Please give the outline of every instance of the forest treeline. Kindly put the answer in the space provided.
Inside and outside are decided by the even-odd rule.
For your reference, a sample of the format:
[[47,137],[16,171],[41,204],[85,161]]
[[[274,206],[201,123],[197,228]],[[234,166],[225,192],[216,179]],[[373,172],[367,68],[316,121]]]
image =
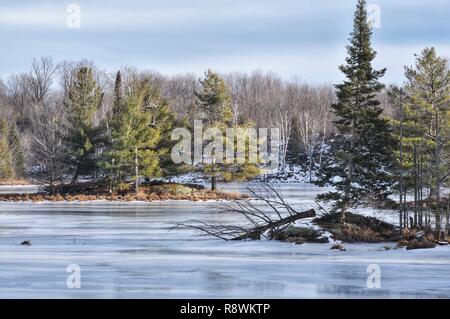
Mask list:
[[[0,84],[0,110],[4,128],[8,133],[2,134],[8,152],[3,152],[1,175],[3,179],[29,177],[51,184],[70,179],[73,183],[82,176],[95,178],[110,173],[114,152],[121,152],[118,143],[125,149],[135,143],[139,151],[145,149],[146,154],[137,154],[143,161],[140,175],[149,177],[170,176],[181,171],[170,160],[170,133],[174,127],[189,127],[194,119],[204,119],[205,127],[212,126],[280,128],[280,163],[304,163],[313,171],[320,161],[320,154],[326,138],[333,133],[332,114],[328,111],[335,98],[333,86],[329,84],[313,85],[299,79],[287,81],[273,73],[254,72],[250,74],[239,73],[219,74],[209,70],[200,78],[192,74],[167,76],[151,71],[144,71],[128,66],[111,73],[100,70],[90,61],[65,61],[57,63],[48,57],[32,60],[30,72],[12,75]],[[129,162],[120,164],[116,162],[113,166],[129,166],[129,171],[113,172],[123,177],[135,175],[134,166],[135,154],[122,154]],[[237,174],[238,170],[235,166],[229,178],[242,180],[259,172],[253,167],[246,167],[242,174]],[[215,100],[213,109],[207,105],[209,100]],[[129,128],[124,125],[135,121]],[[141,120],[144,127],[138,127]]]
[[[133,179],[137,190],[140,178],[167,177],[194,169],[175,165],[170,158],[170,150],[174,143],[169,137],[174,127],[190,127],[195,119],[203,120],[209,127],[280,128],[280,165],[299,164],[309,173],[310,180],[320,185],[331,185],[337,190],[320,196],[320,200],[334,201],[333,209],[345,212],[352,207],[386,201],[394,192],[399,199],[399,219],[401,227],[434,227],[448,233],[450,202],[448,191],[450,167],[450,74],[448,61],[431,46],[416,54],[415,65],[405,66],[404,85],[386,87],[381,81],[386,69],[376,70],[371,67],[377,53],[371,47],[372,30],[368,22],[364,0],[359,0],[345,64],[339,67],[346,79],[340,84],[314,84],[298,79],[286,80],[275,74],[256,71],[250,74],[240,73],[219,74],[209,70],[200,79],[192,74],[169,76],[128,66],[112,72],[101,70],[91,61],[64,61],[57,63],[48,57],[32,60],[30,72],[12,75],[0,83],[0,179],[32,178],[49,184],[76,183],[81,179],[107,180],[112,190],[126,186]],[[211,164],[197,168],[214,180],[246,180],[260,173],[259,165],[241,164],[225,165]]]

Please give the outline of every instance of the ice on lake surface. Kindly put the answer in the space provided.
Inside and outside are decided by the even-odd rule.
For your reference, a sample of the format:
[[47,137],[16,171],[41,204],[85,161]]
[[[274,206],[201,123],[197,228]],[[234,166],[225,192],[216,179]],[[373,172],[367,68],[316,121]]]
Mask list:
[[[299,245],[270,241],[228,242],[201,236],[189,229],[170,230],[177,223],[192,219],[199,219],[211,221],[229,220],[231,216],[217,216],[208,202],[167,201],[148,203],[119,203],[97,202],[73,203],[0,203],[0,298],[450,298],[450,247],[409,251],[401,249],[384,251],[385,244],[346,244],[347,252],[330,250],[331,244],[309,244]],[[285,195],[299,207],[312,206],[315,195],[322,189],[304,184],[281,185]],[[66,285],[68,274],[66,270],[69,263],[81,266],[81,288],[69,289]],[[367,288],[367,267],[372,264],[379,265],[381,272],[381,288]],[[31,240],[32,246],[20,246],[23,240]],[[228,190],[239,189],[239,185],[227,185]]]
[[30,193],[35,193],[40,191],[44,188],[43,187],[38,185],[28,185],[10,186],[6,186],[0,185],[0,194],[11,193],[17,193],[21,194]]

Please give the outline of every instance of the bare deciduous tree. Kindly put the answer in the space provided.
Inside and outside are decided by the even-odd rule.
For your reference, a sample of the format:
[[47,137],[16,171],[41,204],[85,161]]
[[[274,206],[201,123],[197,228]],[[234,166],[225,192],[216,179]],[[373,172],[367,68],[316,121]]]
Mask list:
[[66,133],[66,118],[61,99],[46,104],[45,109],[45,113],[36,108],[32,113],[33,124],[32,131],[32,137],[31,150],[33,154],[32,163],[32,176],[36,179],[53,187],[64,179],[64,175],[68,173],[67,156],[67,151],[64,137]]

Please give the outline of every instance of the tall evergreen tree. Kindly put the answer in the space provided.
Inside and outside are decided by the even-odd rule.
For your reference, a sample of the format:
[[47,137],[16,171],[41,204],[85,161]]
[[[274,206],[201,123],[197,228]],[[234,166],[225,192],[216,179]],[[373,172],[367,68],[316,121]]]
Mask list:
[[110,193],[114,190],[118,183],[123,180],[123,172],[119,164],[119,159],[114,157],[118,154],[113,150],[117,150],[118,144],[115,148],[113,143],[117,140],[120,130],[123,123],[122,119],[126,110],[122,93],[122,87],[121,72],[117,70],[114,86],[112,107],[105,120],[107,133],[108,137],[106,145],[106,149],[100,164],[100,167],[106,171],[110,184]]
[[76,183],[80,174],[89,174],[96,170],[96,151],[102,139],[101,132],[101,127],[95,124],[95,115],[102,103],[103,95],[94,78],[93,69],[86,67],[82,67],[77,70],[76,80],[70,89],[68,98],[69,120],[70,125],[69,129],[68,140],[71,151],[71,160],[74,170],[72,183]]
[[128,176],[132,176],[135,183],[135,190],[137,193],[139,186],[139,179],[141,176],[148,177],[158,176],[160,172],[159,163],[159,151],[156,147],[161,138],[161,132],[157,125],[157,117],[155,114],[160,107],[159,102],[154,99],[153,93],[153,89],[148,79],[141,80],[135,79],[132,84],[126,95],[121,101],[117,103],[112,120],[112,149],[106,156],[105,168],[112,174],[111,178],[113,184],[120,184],[124,182]]
[[233,116],[231,104],[231,96],[227,88],[224,80],[216,73],[209,69],[205,74],[205,78],[200,80],[201,88],[202,88],[200,92],[194,92],[197,101],[194,103],[191,111],[196,119],[201,119],[205,121],[207,126],[210,127],[217,126],[226,127],[231,124]]
[[[422,215],[418,203],[422,198],[424,186],[423,181],[423,172],[424,164],[429,163],[429,158],[427,154],[428,147],[424,138],[424,130],[417,119],[417,109],[407,102],[410,98],[403,89],[392,85],[387,91],[388,100],[394,111],[390,120],[393,130],[394,137],[397,139],[398,146],[394,153],[396,158],[395,162],[396,166],[395,172],[396,182],[394,188],[399,192],[400,214],[399,224],[401,229],[416,226],[422,226]],[[412,225],[409,218],[409,213],[406,207],[406,197],[408,193],[413,194],[414,198],[414,217]]]
[[418,130],[417,138],[421,139],[423,147],[423,151],[427,157],[429,165],[427,168],[430,177],[429,189],[430,187],[430,200],[434,203],[436,210],[436,227],[440,232],[442,223],[443,209],[441,201],[442,195],[442,188],[445,183],[449,181],[450,161],[446,155],[450,150],[450,73],[448,60],[438,56],[435,48],[425,48],[417,58],[414,67],[405,67],[405,73],[407,80],[406,90],[408,94],[406,106],[409,115],[410,121],[415,123]]
[[335,200],[334,209],[341,212],[345,223],[345,213],[349,208],[368,201],[384,199],[389,193],[391,182],[390,168],[392,163],[394,141],[389,124],[382,116],[382,110],[376,96],[384,87],[378,80],[385,74],[385,69],[375,71],[371,65],[377,53],[371,47],[372,30],[367,20],[366,0],[358,0],[357,7],[354,17],[354,27],[347,50],[348,54],[345,65],[340,66],[340,70],[344,73],[345,79],[342,83],[335,86],[338,102],[332,105],[333,112],[337,118],[334,123],[338,132],[331,147],[333,156],[320,168],[318,184],[322,185],[329,184],[336,190],[319,196],[318,199],[326,201]]
[[117,71],[115,80],[114,91],[113,111],[113,114],[120,111],[120,107],[122,102],[122,83],[121,72],[119,71]]
[[148,110],[152,115],[152,126],[156,128],[159,131],[160,137],[155,149],[158,149],[159,163],[159,167],[162,175],[166,177],[186,172],[186,166],[175,164],[171,157],[171,149],[177,143],[171,139],[172,130],[176,127],[182,127],[187,125],[186,119],[176,119],[175,114],[170,108],[168,101],[164,98],[162,98],[159,91],[155,89],[152,90],[151,98],[153,101],[152,106]]

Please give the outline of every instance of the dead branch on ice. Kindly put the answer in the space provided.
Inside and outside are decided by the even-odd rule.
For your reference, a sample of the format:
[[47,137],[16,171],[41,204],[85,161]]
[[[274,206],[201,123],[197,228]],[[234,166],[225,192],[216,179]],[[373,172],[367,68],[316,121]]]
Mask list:
[[285,230],[295,222],[300,219],[316,216],[314,208],[304,211],[298,211],[285,201],[281,193],[274,185],[268,184],[256,184],[246,189],[250,194],[251,198],[246,200],[241,199],[221,202],[217,208],[217,213],[222,214],[237,214],[244,218],[245,225],[213,224],[198,220],[193,220],[179,224],[175,227],[182,227],[191,228],[199,231],[206,235],[210,235],[225,240],[260,239],[264,234],[268,239],[272,239],[275,233]]

